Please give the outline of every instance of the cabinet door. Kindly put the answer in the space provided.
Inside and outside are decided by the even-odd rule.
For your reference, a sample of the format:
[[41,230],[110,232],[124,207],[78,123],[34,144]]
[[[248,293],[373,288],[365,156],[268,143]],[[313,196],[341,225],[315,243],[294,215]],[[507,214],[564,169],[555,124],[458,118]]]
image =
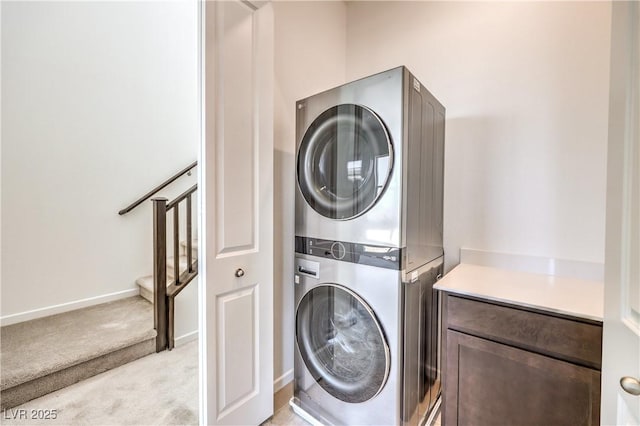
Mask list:
[[595,425],[599,424],[600,372],[591,369],[512,347],[449,330],[447,334],[447,361],[444,392],[445,396],[444,425],[450,425],[586,425]]

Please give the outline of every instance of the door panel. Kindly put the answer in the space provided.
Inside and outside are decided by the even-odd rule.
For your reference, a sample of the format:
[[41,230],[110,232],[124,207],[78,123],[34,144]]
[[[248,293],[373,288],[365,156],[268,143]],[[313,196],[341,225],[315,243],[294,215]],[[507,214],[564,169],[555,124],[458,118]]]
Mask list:
[[613,16],[612,25],[608,162],[606,250],[605,267],[605,296],[603,340],[602,425],[623,425],[640,424],[640,396],[626,392],[621,385],[622,377],[630,377],[640,381],[640,151],[640,22],[640,4],[636,2],[613,2],[612,7]]
[[218,254],[228,254],[240,250],[255,249],[255,224],[256,216],[254,198],[256,141],[251,110],[254,100],[254,69],[252,65],[254,53],[253,33],[254,22],[253,9],[241,2],[231,1],[217,6],[222,17],[222,24],[218,28],[220,40],[220,60],[217,68],[218,76],[224,83],[213,104],[217,111],[218,122],[215,171],[218,176],[218,185],[216,195],[218,237],[216,241]]
[[273,7],[267,3],[258,7],[249,1],[203,1],[202,16],[203,55],[202,59],[204,164],[201,171],[204,197],[203,221],[205,238],[203,291],[204,309],[202,330],[205,337],[202,360],[206,378],[203,388],[203,418],[206,424],[259,424],[273,414],[273,158]]
[[[258,381],[259,365],[255,356],[257,347],[257,300],[257,285],[231,293],[219,296],[217,305],[218,313],[218,331],[217,340],[225,343],[218,346],[218,355],[219,370],[222,376],[217,382],[219,406],[222,416],[235,406],[241,404],[259,392],[257,387]],[[245,336],[241,339],[234,336]]]

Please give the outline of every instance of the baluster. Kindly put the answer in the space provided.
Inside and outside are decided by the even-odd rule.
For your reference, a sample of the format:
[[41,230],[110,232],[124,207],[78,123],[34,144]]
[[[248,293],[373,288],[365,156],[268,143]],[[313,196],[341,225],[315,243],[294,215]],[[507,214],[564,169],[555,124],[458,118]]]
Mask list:
[[167,305],[168,313],[168,318],[167,341],[167,346],[168,350],[173,350],[175,343],[174,326],[175,320],[175,297],[168,297],[168,307]]
[[187,259],[188,271],[189,273],[193,272],[192,259],[192,199],[190,193],[186,198],[186,238],[187,244],[186,248],[187,252]]
[[159,352],[163,350],[167,347],[167,330],[168,316],[166,302],[166,268],[167,264],[166,229],[167,198],[156,198],[152,200],[153,202],[153,246],[154,250],[153,259],[154,303],[154,325],[157,332],[156,343],[156,351]]
[[174,266],[174,280],[177,286],[180,282],[179,257],[179,203],[174,205],[173,209],[174,209],[173,237]]

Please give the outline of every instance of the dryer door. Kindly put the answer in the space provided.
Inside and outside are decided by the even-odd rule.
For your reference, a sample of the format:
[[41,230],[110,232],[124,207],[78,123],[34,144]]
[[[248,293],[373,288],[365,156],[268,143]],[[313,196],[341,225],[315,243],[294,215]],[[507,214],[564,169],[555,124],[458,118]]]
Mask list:
[[333,284],[325,284],[314,288],[305,295],[299,304],[296,317],[296,339],[301,356],[310,373],[321,387],[336,398],[349,403],[359,403],[370,399],[377,395],[385,385],[390,369],[390,351],[382,330],[372,310],[360,297],[347,288]]
[[300,145],[297,162],[298,183],[301,191],[308,204],[321,215],[333,219],[345,220],[359,216],[371,208],[385,189],[393,166],[393,154],[391,141],[384,123],[374,112],[363,106],[352,104],[343,104],[328,109],[318,116],[308,128]]

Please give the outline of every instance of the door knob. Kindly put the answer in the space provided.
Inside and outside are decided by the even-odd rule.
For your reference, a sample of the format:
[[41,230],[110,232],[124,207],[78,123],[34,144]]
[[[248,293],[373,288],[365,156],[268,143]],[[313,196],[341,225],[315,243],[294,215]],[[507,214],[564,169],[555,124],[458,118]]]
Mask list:
[[637,378],[626,376],[620,379],[620,384],[623,389],[628,393],[632,395],[636,396],[640,395],[640,382]]
[[235,271],[235,276],[239,278],[240,277],[244,276],[245,273],[243,269],[239,268]]

